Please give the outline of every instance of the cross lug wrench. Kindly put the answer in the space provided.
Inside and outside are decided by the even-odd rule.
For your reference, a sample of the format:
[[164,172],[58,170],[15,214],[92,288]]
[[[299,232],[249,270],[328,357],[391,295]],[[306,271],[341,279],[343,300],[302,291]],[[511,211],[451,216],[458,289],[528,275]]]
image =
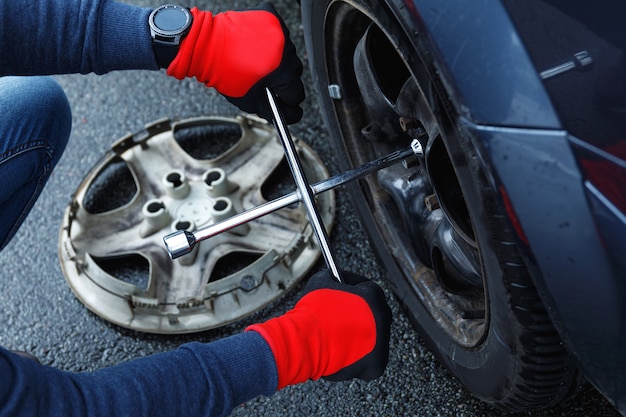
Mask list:
[[[185,231],[177,231],[164,237],[164,241],[170,256],[175,259],[191,252],[194,246],[201,241],[212,237],[248,222],[266,215],[300,201],[299,192],[292,192],[276,199],[247,210],[228,218],[193,232]],[[312,185],[312,189],[315,195],[335,188],[397,163],[414,157],[414,149],[409,148],[396,151],[383,157],[369,162],[361,166],[333,176],[325,180]]]
[[[181,230],[168,235],[164,237],[164,242],[172,260],[190,253],[197,243],[234,228],[248,222],[266,215],[302,200],[300,189],[296,191],[278,198],[193,232]],[[409,148],[402,149],[340,174],[335,175],[325,180],[307,187],[311,194],[316,195],[334,188],[405,160],[423,155],[422,147],[418,140],[414,139]],[[272,93],[268,91],[268,101],[275,102]],[[293,143],[290,136],[287,136],[287,141]],[[288,133],[283,122],[283,131]],[[325,228],[321,225],[324,235],[326,235]],[[278,109],[274,102],[274,109]],[[330,250],[331,246],[325,245]],[[279,130],[282,139],[282,135]]]
[[305,175],[293,141],[278,107],[273,94],[269,88],[266,88],[266,93],[273,116],[273,120],[284,149],[286,158],[291,170],[300,198],[306,209],[310,222],[315,233],[323,256],[327,266],[335,279],[342,283],[341,276],[333,255],[326,230],[314,200],[314,195],[311,187]]

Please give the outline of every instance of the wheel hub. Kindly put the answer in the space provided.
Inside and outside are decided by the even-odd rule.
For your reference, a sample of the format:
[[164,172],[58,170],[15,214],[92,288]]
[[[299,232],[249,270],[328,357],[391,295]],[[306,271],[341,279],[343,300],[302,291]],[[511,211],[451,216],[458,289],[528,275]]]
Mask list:
[[353,164],[361,163],[418,138],[426,152],[420,163],[414,166],[396,167],[380,173],[376,179],[366,179],[362,187],[364,200],[377,226],[373,233],[380,233],[390,254],[410,282],[421,303],[439,325],[461,346],[476,346],[486,333],[484,286],[477,246],[472,231],[472,225],[455,170],[444,143],[450,133],[447,109],[439,90],[444,88],[437,84],[428,69],[401,51],[410,50],[410,42],[394,30],[393,24],[381,15],[371,14],[349,1],[331,3],[325,15],[324,62],[334,89],[341,92],[332,96],[331,114]]

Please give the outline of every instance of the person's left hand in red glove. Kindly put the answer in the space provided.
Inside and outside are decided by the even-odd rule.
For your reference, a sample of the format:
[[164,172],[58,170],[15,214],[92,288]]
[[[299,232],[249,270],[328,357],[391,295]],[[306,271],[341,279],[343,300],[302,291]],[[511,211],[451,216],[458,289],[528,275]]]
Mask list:
[[259,324],[250,325],[245,331],[255,331],[263,337],[273,353],[278,375],[278,389],[312,379],[324,378],[331,381],[339,381],[353,379],[372,380],[382,375],[388,363],[390,331],[392,316],[383,291],[377,284],[359,275],[345,271],[341,274],[344,282],[340,283],[334,280],[327,269],[312,276],[306,286],[303,295],[293,308],[283,315]]
[[189,32],[182,41],[178,53],[167,69],[167,74],[176,78],[194,77],[209,87],[213,87],[229,101],[244,111],[257,114],[271,121],[271,113],[264,90],[268,86],[277,97],[278,104],[288,124],[293,124],[301,119],[303,111],[300,105],[305,96],[303,84],[301,78],[303,67],[290,38],[288,29],[271,3],[261,3],[258,8],[242,11],[230,11],[213,15],[211,12],[192,8],[193,22]]

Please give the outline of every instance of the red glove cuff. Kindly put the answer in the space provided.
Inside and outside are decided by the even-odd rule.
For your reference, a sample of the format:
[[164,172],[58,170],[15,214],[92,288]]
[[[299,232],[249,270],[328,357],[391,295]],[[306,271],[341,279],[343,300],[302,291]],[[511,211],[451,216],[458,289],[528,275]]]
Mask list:
[[273,14],[265,10],[233,11],[221,13],[214,16],[209,12],[195,8],[191,9],[194,20],[190,31],[181,43],[179,51],[167,70],[167,74],[176,78],[194,77],[209,87],[213,87],[223,95],[236,98],[244,96],[254,84],[279,67],[281,62],[285,43],[285,36],[279,19]]
[[[190,74],[194,57],[194,50],[199,41],[201,35],[204,33],[208,44],[208,38],[212,37],[211,35],[213,23],[213,17],[211,12],[205,11],[201,11],[195,7],[190,10],[193,17],[193,22],[189,32],[181,42],[178,53],[167,69],[167,74],[181,80],[189,76],[195,76],[195,74]],[[204,54],[203,59],[209,62],[213,61],[212,53],[212,49],[208,48],[198,48],[203,50]]]
[[305,295],[292,310],[281,316],[260,324],[249,326],[246,331],[252,330],[261,334],[272,350],[276,363],[278,375],[278,389],[311,379],[316,379],[333,374],[361,359],[373,350],[376,344],[376,324],[373,313],[365,300],[357,295],[340,290],[318,289]]

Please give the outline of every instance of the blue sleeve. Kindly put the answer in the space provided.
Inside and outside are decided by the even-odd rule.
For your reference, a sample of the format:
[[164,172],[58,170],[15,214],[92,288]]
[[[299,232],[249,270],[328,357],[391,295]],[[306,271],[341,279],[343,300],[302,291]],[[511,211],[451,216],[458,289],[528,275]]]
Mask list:
[[148,21],[151,10],[110,0],[21,0],[19,1],[0,1],[0,75],[37,75],[75,73],[104,73],[114,70],[139,69],[158,70],[152,49]]
[[144,416],[167,415],[210,416],[228,416],[236,406],[260,395],[269,396],[275,392],[277,385],[277,370],[270,348],[258,333],[251,331],[210,343],[194,343],[186,344],[173,351],[134,360],[90,373],[71,373],[45,366],[0,349],[0,416],[64,416],[116,416],[123,415]]

